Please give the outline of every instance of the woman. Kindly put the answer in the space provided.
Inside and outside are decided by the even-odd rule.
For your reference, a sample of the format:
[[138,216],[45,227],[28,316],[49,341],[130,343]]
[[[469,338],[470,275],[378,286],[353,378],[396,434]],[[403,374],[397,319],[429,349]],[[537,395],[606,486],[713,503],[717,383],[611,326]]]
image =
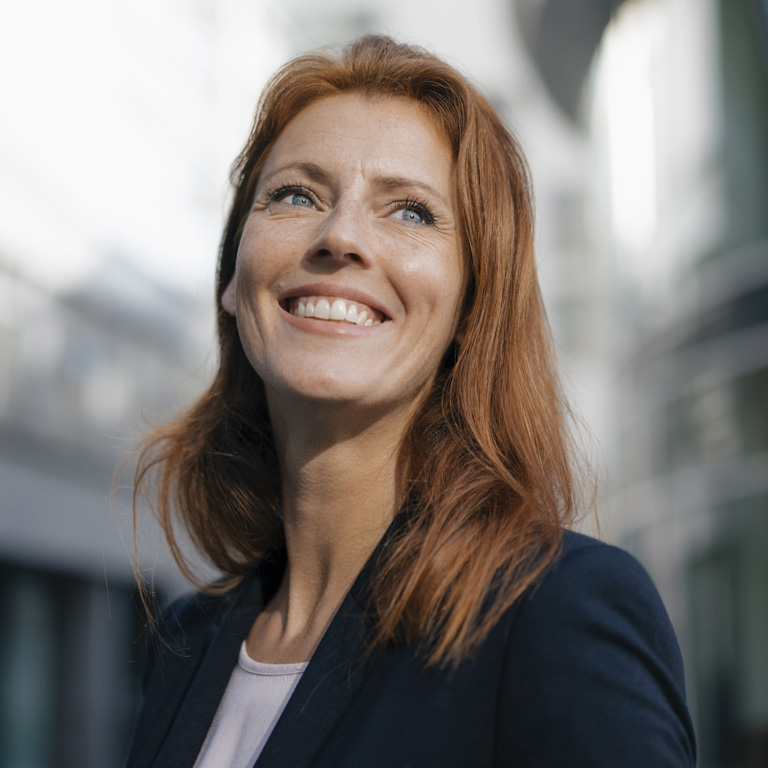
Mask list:
[[531,197],[524,158],[492,108],[462,76],[438,58],[383,37],[366,36],[335,57],[316,53],[289,62],[266,87],[248,143],[233,168],[234,199],[222,242],[218,275],[220,366],[211,388],[180,421],[157,433],[143,455],[137,485],[156,473],[158,514],[180,567],[193,578],[175,537],[179,525],[225,579],[170,608],[161,624],[128,766],[143,766],[570,766],[691,766],[696,752],[684,698],[681,658],[664,609],[644,570],[622,551],[566,530],[576,514],[576,483],[535,270]]

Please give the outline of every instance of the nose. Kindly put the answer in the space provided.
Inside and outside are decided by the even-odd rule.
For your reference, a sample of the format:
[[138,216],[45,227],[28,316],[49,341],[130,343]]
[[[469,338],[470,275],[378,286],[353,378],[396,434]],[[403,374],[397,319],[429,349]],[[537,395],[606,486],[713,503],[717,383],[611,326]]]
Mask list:
[[356,204],[349,203],[337,207],[328,213],[316,238],[310,243],[305,255],[306,260],[318,266],[325,266],[337,268],[347,264],[357,264],[361,266],[367,266],[372,256],[370,249],[370,238],[367,230],[364,214]]

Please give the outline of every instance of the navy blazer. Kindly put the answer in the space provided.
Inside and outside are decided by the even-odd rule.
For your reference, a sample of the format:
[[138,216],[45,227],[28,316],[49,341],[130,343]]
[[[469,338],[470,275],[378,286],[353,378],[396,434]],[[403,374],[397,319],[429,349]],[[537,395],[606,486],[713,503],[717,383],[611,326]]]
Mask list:
[[[475,768],[513,766],[520,768],[677,768],[695,766],[695,739],[685,701],[682,661],[676,639],[661,600],[645,570],[628,553],[579,534],[566,531],[563,555],[551,571],[504,615],[475,654],[455,671],[426,668],[416,650],[406,646],[387,649],[360,661],[373,628],[365,610],[365,586],[373,569],[372,557],[350,591],[317,648],[256,763],[256,768]],[[173,604],[162,631],[168,644],[158,644],[146,682],[145,697],[127,764],[128,768],[192,768],[236,662],[241,643],[280,580],[280,567],[264,564],[228,599],[197,595]]]

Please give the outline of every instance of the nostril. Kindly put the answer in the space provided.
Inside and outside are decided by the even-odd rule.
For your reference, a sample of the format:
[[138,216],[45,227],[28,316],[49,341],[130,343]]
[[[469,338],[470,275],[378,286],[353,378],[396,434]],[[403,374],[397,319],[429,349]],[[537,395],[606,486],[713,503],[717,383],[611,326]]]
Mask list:
[[344,252],[340,251],[336,253],[330,249],[326,248],[317,248],[312,254],[311,258],[328,259],[334,259],[337,255],[340,260],[345,260],[357,263],[360,263],[364,261],[363,257],[359,254],[354,252]]

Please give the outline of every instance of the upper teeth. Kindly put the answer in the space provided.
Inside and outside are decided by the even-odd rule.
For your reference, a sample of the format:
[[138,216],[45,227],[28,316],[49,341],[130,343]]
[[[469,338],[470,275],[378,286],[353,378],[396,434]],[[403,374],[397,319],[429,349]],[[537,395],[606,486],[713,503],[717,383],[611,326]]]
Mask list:
[[343,321],[361,326],[374,326],[380,324],[382,318],[381,313],[363,304],[340,298],[317,296],[306,296],[298,298],[291,299],[289,303],[289,311],[295,316],[328,320]]

